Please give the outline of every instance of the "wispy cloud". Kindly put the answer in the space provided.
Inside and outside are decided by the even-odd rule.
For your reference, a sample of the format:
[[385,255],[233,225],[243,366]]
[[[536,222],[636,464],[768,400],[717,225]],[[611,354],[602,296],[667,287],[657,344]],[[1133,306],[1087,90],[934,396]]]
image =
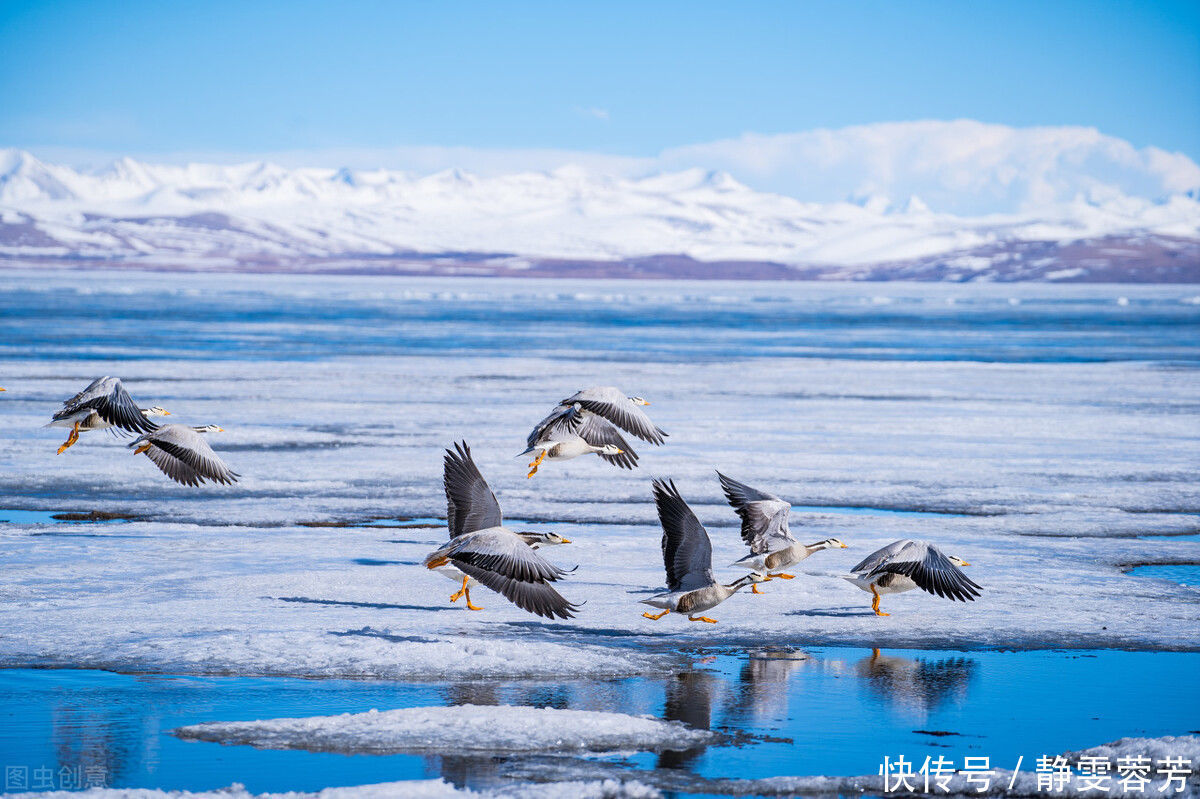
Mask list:
[[610,115],[609,110],[597,107],[582,107],[578,106],[574,109],[576,114],[583,117],[594,119],[606,122],[610,120]]

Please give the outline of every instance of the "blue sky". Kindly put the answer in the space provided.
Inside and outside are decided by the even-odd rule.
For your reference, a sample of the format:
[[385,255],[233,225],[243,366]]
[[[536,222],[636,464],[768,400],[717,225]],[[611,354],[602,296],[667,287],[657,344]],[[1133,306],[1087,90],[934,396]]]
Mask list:
[[0,2],[0,146],[129,152],[144,156],[185,152],[238,153],[427,145],[498,148],[554,148],[647,157],[669,147],[754,133],[769,134],[892,120],[969,118],[1012,125],[1084,125],[1144,146],[1154,145],[1200,159],[1200,2],[1105,2],[501,3],[283,2]]

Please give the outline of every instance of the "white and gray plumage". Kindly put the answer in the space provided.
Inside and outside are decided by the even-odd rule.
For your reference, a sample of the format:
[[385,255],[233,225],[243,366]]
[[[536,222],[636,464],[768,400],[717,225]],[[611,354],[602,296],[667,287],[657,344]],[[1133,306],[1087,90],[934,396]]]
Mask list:
[[461,596],[466,596],[469,610],[482,609],[471,604],[469,590],[472,579],[499,593],[522,609],[546,618],[572,618],[579,608],[561,596],[551,584],[566,574],[537,553],[531,543],[569,543],[566,539],[552,534],[520,533],[504,527],[499,504],[473,460],[468,446],[464,442],[447,451],[444,458],[444,485],[447,497],[450,540],[426,557],[423,564],[427,568],[440,571],[451,564],[461,575],[462,587],[450,600],[455,601]]
[[716,623],[715,619],[694,615],[715,607],[742,588],[769,579],[763,574],[751,573],[728,585],[716,582],[712,572],[712,548],[708,533],[671,481],[656,479],[653,483],[653,491],[663,534],[661,543],[668,591],[640,601],[663,610],[658,614],[643,613],[644,617],[656,620],[672,611],[688,614],[689,620]]
[[584,389],[560,401],[557,407],[532,430],[527,439],[527,449],[522,455],[541,451],[531,466],[530,478],[536,473],[543,459],[562,460],[593,452],[614,465],[631,469],[637,465],[637,456],[617,428],[656,445],[663,444],[667,434],[653,424],[641,407],[651,404],[640,397],[628,397],[616,387],[603,386]]
[[168,424],[141,436],[128,445],[137,454],[145,454],[162,472],[175,481],[188,486],[199,486],[207,480],[223,484],[234,484],[241,476],[229,468],[216,454],[200,433],[223,432],[223,428],[213,425],[194,427],[178,424]]
[[566,407],[560,406],[538,425],[527,438],[527,449],[518,456],[538,453],[534,461],[529,464],[531,470],[527,476],[531,478],[538,470],[543,460],[567,460],[584,455],[594,453],[606,461],[622,468],[631,469],[637,465],[637,455],[630,447],[615,425],[603,418],[574,406]]
[[[798,563],[819,551],[830,548],[846,548],[845,544],[834,537],[806,545],[797,542],[788,528],[790,504],[776,496],[756,489],[726,476],[718,471],[718,476],[729,503],[742,519],[741,536],[750,549],[751,554],[731,564],[765,574],[770,578],[792,579],[794,575],[783,573],[783,569]],[[760,593],[756,585],[752,587],[752,593]]]
[[[444,486],[447,502],[447,518],[451,539],[463,534],[502,525],[502,516],[498,502],[470,456],[470,451],[464,443],[461,448],[456,444],[454,454],[448,450],[444,460]],[[432,569],[462,586],[450,597],[452,603],[465,596],[468,609],[480,610],[470,602],[469,589],[479,583],[450,562]],[[518,531],[517,535],[533,549],[543,546],[572,543],[567,539],[554,533]]]
[[601,386],[582,390],[560,402],[560,407],[576,407],[606,419],[632,435],[655,445],[662,445],[667,434],[653,424],[642,408],[651,404],[640,397],[629,397],[617,388],[612,386]]
[[842,578],[873,594],[872,608],[878,616],[889,616],[878,608],[882,594],[899,593],[918,588],[935,595],[953,600],[972,601],[980,595],[982,587],[970,580],[958,567],[971,565],[960,558],[946,555],[935,546],[927,542],[904,539],[891,543],[868,556]]
[[139,408],[118,378],[106,376],[95,380],[79,393],[64,402],[62,409],[55,413],[46,427],[67,427],[72,431],[67,440],[58,450],[58,455],[77,442],[79,432],[106,429],[131,433],[148,433],[159,427],[148,418],[155,415],[166,416],[171,414],[161,407]]

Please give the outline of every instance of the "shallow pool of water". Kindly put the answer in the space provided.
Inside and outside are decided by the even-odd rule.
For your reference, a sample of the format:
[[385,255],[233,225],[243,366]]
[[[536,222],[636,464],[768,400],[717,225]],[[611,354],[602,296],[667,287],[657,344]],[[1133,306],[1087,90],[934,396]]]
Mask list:
[[1200,587],[1200,564],[1168,564],[1164,565],[1148,565],[1133,567],[1128,574],[1144,577],[1148,577],[1171,580],[1187,586]]
[[[59,772],[64,767],[99,775],[111,786],[202,790],[240,782],[253,791],[318,790],[322,787],[435,777],[475,788],[495,784],[522,766],[521,758],[311,753],[181,741],[169,733],[178,726],[210,721],[322,715],[404,707],[469,703],[549,706],[654,715],[726,733],[719,743],[686,751],[604,759],[610,767],[635,771],[668,769],[704,777],[760,777],[802,774],[875,774],[883,756],[990,756],[997,767],[1011,768],[1016,761],[1109,741],[1126,735],[1155,736],[1195,731],[1200,714],[1200,691],[1194,680],[1200,653],[1126,652],[972,652],[815,648],[810,650],[698,651],[693,667],[656,677],[598,681],[474,681],[450,683],[137,675],[71,670],[0,669],[0,746],[5,764]],[[557,759],[565,770],[580,761],[566,757]]]

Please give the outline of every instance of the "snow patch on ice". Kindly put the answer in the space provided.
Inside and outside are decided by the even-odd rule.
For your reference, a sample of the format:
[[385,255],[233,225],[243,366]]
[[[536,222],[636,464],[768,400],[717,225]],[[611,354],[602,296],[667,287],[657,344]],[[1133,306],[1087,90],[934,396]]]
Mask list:
[[679,722],[617,713],[532,707],[459,705],[450,707],[422,707],[330,716],[238,722],[212,722],[178,728],[173,732],[181,738],[231,744],[246,744],[263,749],[297,749],[351,753],[388,753],[434,751],[477,752],[589,752],[682,750],[711,741],[712,732],[691,729]]

